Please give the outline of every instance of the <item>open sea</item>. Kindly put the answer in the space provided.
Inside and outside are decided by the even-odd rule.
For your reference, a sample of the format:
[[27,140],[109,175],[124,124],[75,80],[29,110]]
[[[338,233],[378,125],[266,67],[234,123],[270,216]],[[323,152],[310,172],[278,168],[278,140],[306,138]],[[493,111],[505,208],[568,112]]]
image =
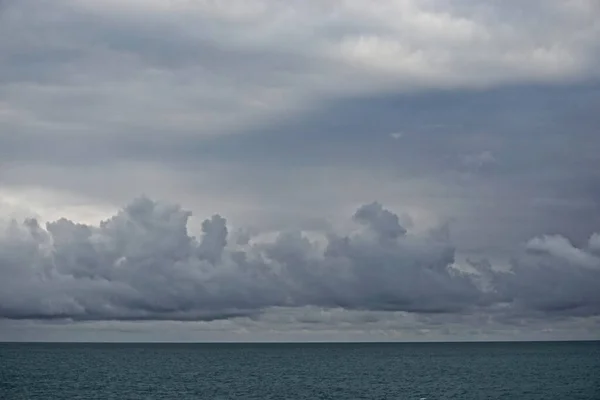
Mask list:
[[0,344],[0,400],[33,399],[46,400],[87,399],[261,399],[417,399],[479,399],[600,400],[600,342],[544,342],[516,343],[501,343],[297,344]]

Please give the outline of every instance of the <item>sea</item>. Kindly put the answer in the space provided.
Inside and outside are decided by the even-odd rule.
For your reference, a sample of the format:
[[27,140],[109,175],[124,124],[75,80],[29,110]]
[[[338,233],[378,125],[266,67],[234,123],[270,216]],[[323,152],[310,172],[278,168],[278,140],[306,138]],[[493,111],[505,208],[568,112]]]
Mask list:
[[4,343],[0,345],[0,400],[33,399],[46,400],[89,399],[177,399],[289,399],[306,400],[329,399],[405,399],[426,400],[445,399],[600,400],[600,342],[584,342],[422,343],[375,343],[181,344]]

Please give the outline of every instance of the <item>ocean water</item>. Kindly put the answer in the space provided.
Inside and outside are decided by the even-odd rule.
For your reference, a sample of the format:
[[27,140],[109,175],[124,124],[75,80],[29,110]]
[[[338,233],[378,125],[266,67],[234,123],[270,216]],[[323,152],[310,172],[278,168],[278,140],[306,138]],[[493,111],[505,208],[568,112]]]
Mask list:
[[0,344],[0,400],[37,399],[43,400],[64,399],[304,399],[513,399],[568,400],[577,399],[600,400],[600,342],[546,342],[540,343],[345,344]]

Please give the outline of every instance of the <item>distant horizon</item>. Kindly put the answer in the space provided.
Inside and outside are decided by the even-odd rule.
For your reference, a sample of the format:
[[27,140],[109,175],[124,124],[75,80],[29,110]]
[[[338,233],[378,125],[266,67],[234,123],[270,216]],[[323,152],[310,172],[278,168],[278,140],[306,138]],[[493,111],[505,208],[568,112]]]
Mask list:
[[242,345],[247,344],[450,344],[463,343],[467,344],[484,343],[560,343],[593,342],[600,342],[600,339],[555,339],[551,340],[460,340],[438,341],[278,341],[234,341],[226,342],[222,341],[206,342],[187,342],[133,341],[94,341],[96,342],[85,341],[0,341],[0,344],[70,344],[171,344],[175,345],[180,344],[196,344],[200,345],[223,344],[238,344]]

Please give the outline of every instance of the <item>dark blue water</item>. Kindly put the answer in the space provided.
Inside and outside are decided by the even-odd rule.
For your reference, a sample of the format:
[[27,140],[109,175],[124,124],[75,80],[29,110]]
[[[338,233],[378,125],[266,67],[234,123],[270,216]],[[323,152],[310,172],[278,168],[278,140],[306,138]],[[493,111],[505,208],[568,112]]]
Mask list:
[[562,399],[600,399],[600,342],[557,342],[551,343],[451,343],[429,344],[0,344],[0,399],[178,399],[429,399]]

